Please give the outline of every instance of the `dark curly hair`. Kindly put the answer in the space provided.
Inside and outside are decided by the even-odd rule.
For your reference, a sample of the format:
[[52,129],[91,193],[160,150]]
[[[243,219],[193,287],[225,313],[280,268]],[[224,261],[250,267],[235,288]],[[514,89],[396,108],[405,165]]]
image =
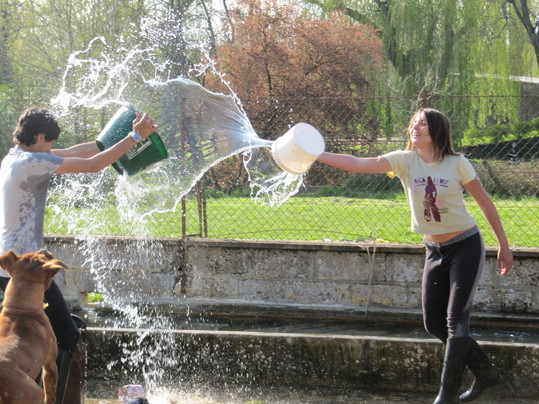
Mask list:
[[17,126],[13,134],[13,142],[16,144],[22,144],[28,146],[30,146],[36,143],[36,136],[43,132],[45,136],[45,140],[51,142],[57,140],[60,134],[60,128],[56,119],[46,108],[28,108],[20,115]]

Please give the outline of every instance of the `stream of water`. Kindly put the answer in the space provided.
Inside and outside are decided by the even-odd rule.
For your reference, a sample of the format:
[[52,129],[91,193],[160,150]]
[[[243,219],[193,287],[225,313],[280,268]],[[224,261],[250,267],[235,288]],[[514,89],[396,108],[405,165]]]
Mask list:
[[[95,174],[60,176],[57,180],[48,205],[54,219],[67,228],[67,232],[84,242],[85,267],[90,267],[99,292],[103,294],[107,304],[119,313],[121,322],[136,328],[149,324],[158,329],[170,329],[176,326],[167,317],[150,307],[129,304],[136,300],[140,283],[150,282],[149,274],[130,274],[130,268],[149,268],[165,253],[147,237],[146,224],[153,212],[172,211],[179,208],[180,201],[210,168],[230,156],[242,154],[252,192],[253,202],[279,206],[297,192],[302,184],[302,176],[285,173],[272,159],[270,150],[272,142],[258,137],[240,103],[232,91],[228,95],[210,92],[194,81],[183,77],[168,78],[162,71],[162,64],[157,58],[159,43],[147,48],[128,47],[111,49],[103,38],[94,38],[84,49],[70,55],[59,93],[52,101],[53,110],[61,120],[85,110],[92,111],[106,110],[114,112],[122,106],[129,106],[150,114],[159,126],[159,134],[167,150],[169,157],[132,176],[119,175],[111,169]],[[139,349],[147,334],[141,331],[136,344],[123,347],[124,361],[144,371],[144,384],[153,397],[154,402],[176,402],[165,398],[170,396],[161,384],[163,363],[176,360],[167,356],[167,347],[174,343],[164,334],[151,348]],[[106,220],[106,213],[111,205],[116,206],[124,233],[135,237],[137,241],[126,254],[117,254],[114,247],[99,237],[87,235],[100,234]]]

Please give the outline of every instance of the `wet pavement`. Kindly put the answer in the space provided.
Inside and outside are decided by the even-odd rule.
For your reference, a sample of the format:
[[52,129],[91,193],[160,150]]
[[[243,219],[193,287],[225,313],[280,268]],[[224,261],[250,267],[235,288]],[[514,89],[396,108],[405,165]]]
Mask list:
[[[150,404],[390,404],[394,403],[423,404],[432,404],[436,394],[426,393],[373,392],[352,390],[312,389],[267,388],[219,389],[213,389],[206,386],[195,389],[171,389],[167,391],[162,391],[148,397]],[[112,382],[94,381],[87,381],[87,387],[85,404],[121,404],[116,398],[119,385]],[[484,399],[479,399],[473,402],[479,404],[539,404],[539,400],[529,399],[496,398],[496,392],[494,388]]]

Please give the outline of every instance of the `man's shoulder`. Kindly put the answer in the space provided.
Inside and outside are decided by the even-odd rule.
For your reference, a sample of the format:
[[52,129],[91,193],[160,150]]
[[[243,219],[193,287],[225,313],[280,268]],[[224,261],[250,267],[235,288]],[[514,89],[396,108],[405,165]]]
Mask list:
[[63,162],[63,158],[54,155],[50,153],[32,151],[28,151],[18,148],[12,148],[3,160],[12,161],[13,163],[20,162],[22,163],[27,162],[50,162],[54,164],[60,164]]
[[35,175],[39,177],[46,176],[51,176],[63,162],[63,158],[55,156],[49,153],[35,152],[27,151],[16,148],[12,148],[2,161],[1,166],[1,173],[2,177],[6,176],[10,177],[14,175],[19,178],[30,175]]

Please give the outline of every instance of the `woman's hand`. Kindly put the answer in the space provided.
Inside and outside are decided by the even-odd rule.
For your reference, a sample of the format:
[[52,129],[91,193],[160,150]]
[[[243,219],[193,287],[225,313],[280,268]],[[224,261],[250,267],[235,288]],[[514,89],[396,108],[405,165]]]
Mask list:
[[498,258],[498,268],[502,276],[507,275],[511,270],[514,261],[513,256],[511,250],[507,247],[503,248],[501,246],[498,250],[497,260]]

